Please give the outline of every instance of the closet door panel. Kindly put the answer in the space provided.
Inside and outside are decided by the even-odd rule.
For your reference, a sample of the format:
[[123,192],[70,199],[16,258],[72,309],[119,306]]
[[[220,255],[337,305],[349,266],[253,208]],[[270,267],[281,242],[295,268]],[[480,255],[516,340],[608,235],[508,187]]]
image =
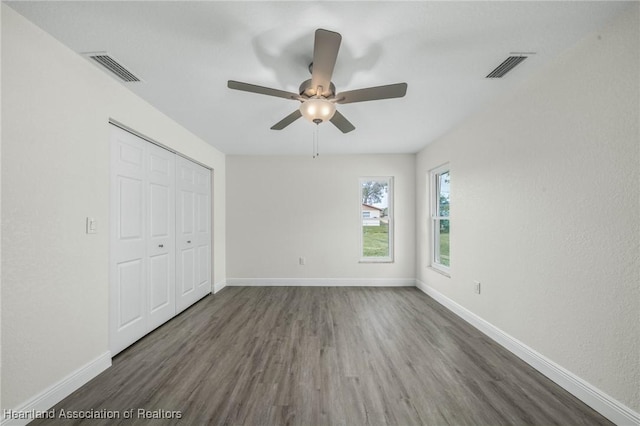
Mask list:
[[144,233],[143,224],[143,213],[144,209],[143,190],[143,180],[125,176],[117,176],[119,210],[118,225],[118,239],[121,241],[129,240],[130,241],[141,241]]
[[171,234],[171,227],[169,222],[170,218],[170,211],[172,204],[172,200],[171,187],[161,184],[150,183],[149,187],[150,209],[150,230],[150,237],[156,239],[169,238]]
[[195,205],[196,211],[196,221],[195,240],[197,243],[197,278],[196,283],[198,296],[203,297],[211,291],[211,272],[210,268],[211,260],[211,219],[210,208],[211,204],[210,197],[210,171],[200,166],[196,165],[196,185],[194,189],[196,201]]
[[198,247],[198,260],[197,264],[198,270],[197,285],[199,294],[203,296],[207,294],[211,291],[210,280],[210,257],[211,259],[210,247],[208,245],[204,246]]
[[144,193],[144,185],[146,174],[145,142],[123,130],[114,128],[111,134],[111,201],[110,214],[112,222],[110,237],[110,347],[114,354],[125,348],[147,332],[146,314],[147,310],[147,275],[145,254],[146,204]]
[[[149,257],[149,279],[151,284],[149,297],[150,307],[150,315],[159,314],[160,311],[170,305],[173,298],[170,291],[170,281],[169,266],[170,262],[167,253]],[[166,319],[171,319],[172,315]],[[173,309],[168,310],[173,311]]]
[[119,306],[117,314],[117,324],[121,330],[132,324],[144,319],[143,303],[144,294],[142,293],[144,276],[144,268],[141,259],[133,259],[135,260],[121,262],[117,266],[117,298]]
[[182,268],[182,274],[181,276],[182,286],[180,289],[180,297],[192,297],[192,294],[195,288],[194,284],[195,282],[194,277],[195,261],[194,252],[193,248],[186,248],[181,250],[180,257],[180,261]]
[[192,190],[184,189],[180,191],[180,201],[178,208],[181,213],[181,219],[179,222],[181,226],[179,230],[179,236],[185,239],[191,238],[194,234],[194,225],[195,219],[194,215],[195,211],[194,206],[194,194]]
[[199,298],[195,290],[196,286],[195,280],[196,276],[196,257],[194,251],[195,243],[195,227],[196,223],[195,210],[195,196],[194,187],[195,179],[193,163],[181,157],[176,157],[176,166],[178,171],[176,182],[177,199],[176,210],[177,218],[176,222],[177,226],[176,232],[177,260],[176,268],[177,272],[176,293],[176,311],[180,312],[196,302]]
[[149,330],[153,329],[175,316],[175,154],[154,145],[148,143],[148,168],[147,172],[148,220],[147,236],[148,274],[149,289],[148,296],[149,309],[148,314],[148,324]]
[[209,208],[210,193],[209,186],[210,174],[209,170],[183,158],[177,156],[176,161],[178,171],[176,184],[178,196],[177,207],[177,259],[177,311],[182,311],[211,291],[210,280],[210,217]]

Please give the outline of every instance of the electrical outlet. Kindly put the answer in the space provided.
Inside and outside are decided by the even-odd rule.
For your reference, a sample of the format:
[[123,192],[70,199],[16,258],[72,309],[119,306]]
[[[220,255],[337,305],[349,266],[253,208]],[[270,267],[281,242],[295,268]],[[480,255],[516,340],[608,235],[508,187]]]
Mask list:
[[299,265],[305,265],[306,261],[304,257],[299,257]]
[[478,281],[474,281],[474,290],[476,294],[480,294],[481,292],[481,283]]

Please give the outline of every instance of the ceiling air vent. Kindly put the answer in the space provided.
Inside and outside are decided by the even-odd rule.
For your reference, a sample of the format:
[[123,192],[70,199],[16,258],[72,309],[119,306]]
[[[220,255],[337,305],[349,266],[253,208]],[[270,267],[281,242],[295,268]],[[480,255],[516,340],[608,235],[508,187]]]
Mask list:
[[126,82],[137,82],[141,81],[141,80],[105,52],[91,52],[82,54],[93,60],[114,74],[122,80]]
[[517,56],[510,56],[505,60],[497,67],[486,76],[486,78],[502,78],[510,71],[520,63],[528,57],[519,55]]

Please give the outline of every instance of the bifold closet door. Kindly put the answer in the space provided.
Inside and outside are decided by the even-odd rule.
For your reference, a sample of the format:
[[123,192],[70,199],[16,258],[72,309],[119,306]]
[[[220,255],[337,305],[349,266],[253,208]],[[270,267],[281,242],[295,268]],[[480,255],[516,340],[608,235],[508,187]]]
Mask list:
[[111,185],[110,284],[110,349],[114,355],[211,292],[211,219],[210,208],[211,194],[209,170],[112,125],[111,142]]
[[210,186],[211,176],[209,170],[181,157],[176,157],[176,244],[177,248],[176,265],[176,309],[179,313],[211,291],[210,271],[211,253],[211,243]]
[[128,132],[112,125],[111,148],[111,228],[110,295],[110,348],[114,355],[175,315],[175,154],[147,142]]

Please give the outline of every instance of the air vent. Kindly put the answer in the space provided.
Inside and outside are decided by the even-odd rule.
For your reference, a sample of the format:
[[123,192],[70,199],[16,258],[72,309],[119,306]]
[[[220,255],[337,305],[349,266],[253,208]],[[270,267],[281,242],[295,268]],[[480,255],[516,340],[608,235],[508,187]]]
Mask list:
[[486,76],[486,78],[502,78],[516,66],[527,58],[527,56],[510,56]]
[[95,61],[114,74],[122,80],[126,82],[137,82],[141,81],[141,80],[105,52],[94,52],[92,53],[84,53],[84,55]]

